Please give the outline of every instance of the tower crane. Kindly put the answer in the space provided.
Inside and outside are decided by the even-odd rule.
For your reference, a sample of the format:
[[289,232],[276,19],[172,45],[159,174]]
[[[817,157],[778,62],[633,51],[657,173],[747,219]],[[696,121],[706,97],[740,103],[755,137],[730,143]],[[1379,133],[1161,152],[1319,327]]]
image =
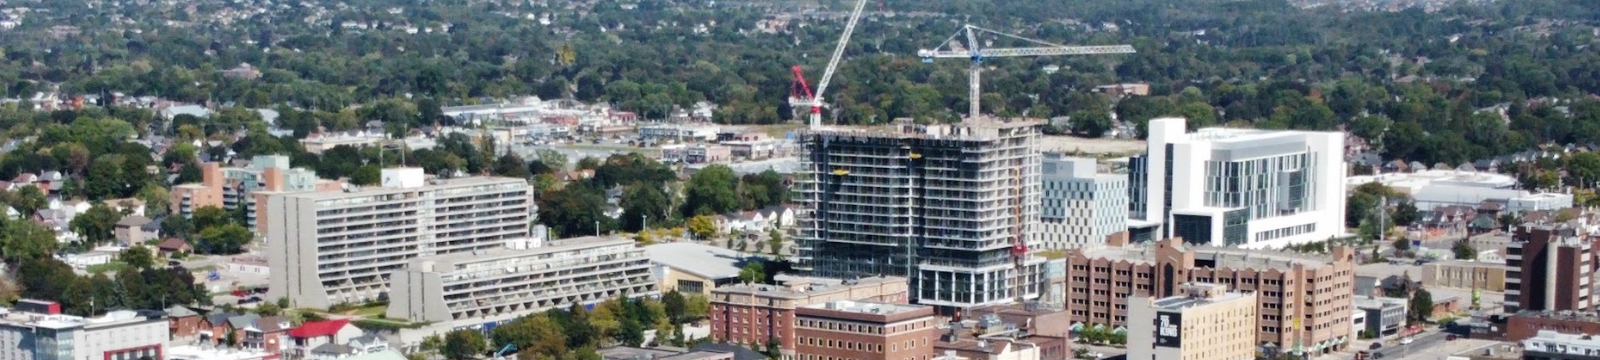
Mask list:
[[813,93],[803,78],[800,66],[796,65],[792,68],[795,78],[796,87],[792,91],[790,102],[791,106],[799,107],[806,106],[810,107],[809,128],[814,129],[820,128],[820,112],[823,105],[822,98],[836,70],[844,51],[861,15],[867,0],[858,0],[849,17],[847,23],[827,65],[824,72]]
[[[1067,46],[1008,34],[968,24],[934,48],[919,50],[918,55],[926,63],[931,63],[934,59],[953,58],[969,58],[971,62],[969,70],[969,118],[976,119],[980,114],[979,102],[981,95],[980,74],[984,60],[993,57],[1004,57],[1123,54],[1134,53],[1133,47],[1125,45],[1087,46]],[[978,38],[985,34],[1020,40],[1030,43],[1036,46],[1005,48],[995,48],[981,45]],[[965,47],[956,41],[958,37],[965,37]]]

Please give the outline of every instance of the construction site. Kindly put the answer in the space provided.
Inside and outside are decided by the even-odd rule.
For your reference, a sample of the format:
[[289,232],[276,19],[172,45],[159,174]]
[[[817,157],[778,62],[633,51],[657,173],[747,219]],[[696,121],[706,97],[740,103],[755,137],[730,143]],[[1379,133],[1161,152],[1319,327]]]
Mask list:
[[971,121],[947,125],[902,125],[870,128],[821,128],[802,132],[799,140],[805,154],[795,185],[797,200],[804,207],[797,239],[799,267],[816,276],[847,279],[883,275],[908,277],[917,302],[950,310],[1038,297],[1044,259],[1030,255],[1023,234],[1039,218],[1040,123],[1031,121]]
[[[920,125],[909,119],[890,126],[863,128],[825,127],[822,123],[823,98],[867,1],[858,0],[814,92],[798,65],[792,68],[794,80],[789,101],[796,110],[809,110],[809,128],[794,137],[802,151],[794,187],[800,207],[796,267],[814,276],[847,279],[886,275],[908,277],[916,302],[950,313],[975,306],[1021,302],[1041,295],[1045,259],[1031,254],[1027,227],[1038,222],[1041,203],[1040,185],[1042,122],[1031,120],[998,120],[980,115],[981,73],[987,58],[1075,55],[1124,54],[1135,52],[1131,46],[1066,46],[966,25],[933,48],[918,51],[917,56],[928,64],[938,59],[970,60],[968,116],[960,124]],[[993,47],[995,39],[1025,44],[1020,47]]]

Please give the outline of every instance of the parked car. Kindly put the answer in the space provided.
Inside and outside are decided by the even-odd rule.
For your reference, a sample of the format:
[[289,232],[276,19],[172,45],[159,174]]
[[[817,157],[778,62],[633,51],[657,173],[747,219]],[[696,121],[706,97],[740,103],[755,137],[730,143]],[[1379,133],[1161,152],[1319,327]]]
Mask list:
[[1414,342],[1413,338],[1409,337],[1405,337],[1400,340],[1400,344],[1404,345],[1408,345]]
[[1373,342],[1369,347],[1369,349],[1374,350],[1378,349],[1382,347],[1382,343],[1378,342]]

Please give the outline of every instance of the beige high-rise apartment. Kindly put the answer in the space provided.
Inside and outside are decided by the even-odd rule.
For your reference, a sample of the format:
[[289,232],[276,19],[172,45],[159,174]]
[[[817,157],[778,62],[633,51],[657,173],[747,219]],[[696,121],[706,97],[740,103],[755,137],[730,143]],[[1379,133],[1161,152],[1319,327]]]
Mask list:
[[269,197],[265,206],[273,216],[266,219],[267,255],[271,269],[269,298],[288,297],[296,307],[324,308],[341,303],[357,303],[380,299],[388,292],[390,273],[403,269],[413,258],[499,249],[514,241],[528,241],[532,216],[532,189],[525,179],[488,177],[430,180],[417,168],[383,169],[380,186],[348,189],[344,191],[277,194]]
[[1136,296],[1129,299],[1128,360],[1250,360],[1256,357],[1255,335],[1257,322],[1257,300],[1255,292],[1230,292],[1225,285],[1205,283],[1186,283],[1181,286],[1182,295],[1160,298]]

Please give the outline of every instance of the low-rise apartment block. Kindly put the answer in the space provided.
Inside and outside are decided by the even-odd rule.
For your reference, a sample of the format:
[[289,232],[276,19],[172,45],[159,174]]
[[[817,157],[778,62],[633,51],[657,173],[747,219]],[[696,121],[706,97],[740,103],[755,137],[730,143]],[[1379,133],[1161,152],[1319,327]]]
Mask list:
[[1093,250],[1068,250],[1066,258],[1068,267],[1067,306],[1073,322],[1088,325],[1124,326],[1129,323],[1128,300],[1131,296],[1167,297],[1182,294],[1182,283],[1193,282],[1222,284],[1238,291],[1255,292],[1259,308],[1258,328],[1255,337],[1255,344],[1271,343],[1281,349],[1299,349],[1306,352],[1326,353],[1345,348],[1353,338],[1351,321],[1354,287],[1354,248],[1334,247],[1327,256],[1312,256],[1281,252],[1190,245],[1179,239],[1167,239],[1151,244],[1126,244],[1113,237],[1106,248]]
[[296,307],[326,308],[339,303],[355,303],[379,299],[388,291],[390,274],[403,269],[414,258],[496,249],[529,238],[533,204],[531,188],[525,179],[478,177],[442,180],[426,180],[420,168],[383,169],[381,187],[352,188],[345,191],[280,194],[269,196],[266,207],[273,215],[267,223],[267,255],[271,269],[269,298],[288,297]]
[[651,275],[649,259],[633,240],[622,238],[577,238],[542,247],[528,248],[509,247],[502,249],[438,255],[413,259],[405,270],[394,272],[390,279],[391,287],[388,317],[433,322],[468,320],[475,322],[498,322],[535,312],[578,304],[590,304],[621,296],[632,297],[658,295],[656,283]]
[[796,346],[795,331],[796,308],[832,301],[849,300],[901,304],[908,303],[909,285],[904,277],[871,277],[856,280],[822,283],[827,280],[803,278],[791,280],[782,285],[744,284],[719,287],[711,291],[711,337],[713,341],[743,344],[766,344],[773,339],[778,340],[785,360],[794,360]]
[[939,332],[932,307],[915,305],[839,300],[797,308],[795,321],[796,351],[798,360],[856,359],[861,360],[885,360],[928,359],[935,353],[931,341],[937,340]]
[[1158,299],[1140,296],[1130,299],[1130,319],[1127,338],[1129,344],[1127,360],[1251,360],[1256,359],[1257,300],[1254,292],[1230,292],[1224,284],[1188,283],[1181,286],[1182,294]]

